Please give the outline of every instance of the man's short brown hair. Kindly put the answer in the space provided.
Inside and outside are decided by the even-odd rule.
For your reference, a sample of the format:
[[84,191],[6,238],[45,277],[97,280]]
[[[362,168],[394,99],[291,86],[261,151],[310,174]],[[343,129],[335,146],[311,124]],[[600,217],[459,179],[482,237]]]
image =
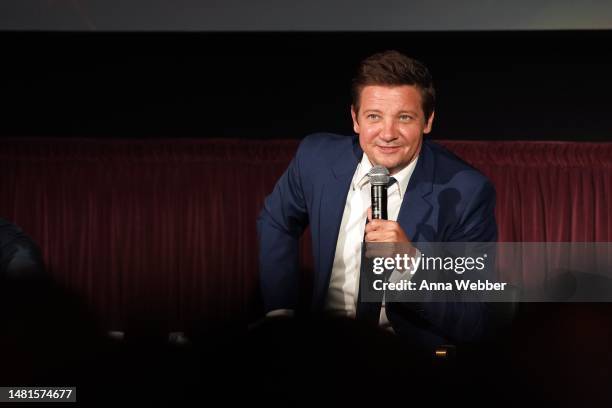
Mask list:
[[409,85],[414,86],[420,91],[422,98],[422,107],[426,122],[433,112],[435,103],[435,91],[430,73],[425,65],[417,60],[408,57],[395,50],[390,50],[375,54],[365,59],[361,62],[353,79],[352,84],[352,102],[356,113],[359,109],[360,100],[360,95],[363,88],[368,85],[391,86],[396,86]]

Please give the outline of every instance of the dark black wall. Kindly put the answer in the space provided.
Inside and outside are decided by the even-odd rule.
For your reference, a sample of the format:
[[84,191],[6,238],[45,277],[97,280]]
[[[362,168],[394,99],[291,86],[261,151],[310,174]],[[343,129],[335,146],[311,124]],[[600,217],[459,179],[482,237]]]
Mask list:
[[612,94],[612,54],[608,52],[612,31],[515,32],[288,33],[87,33],[1,32],[0,98],[2,102],[0,136],[127,137],[217,137],[300,138],[313,131],[351,132],[349,88],[351,75],[359,60],[376,51],[394,48],[424,61],[432,72],[439,95],[433,137],[447,139],[531,139],[612,140],[612,110],[609,101]]

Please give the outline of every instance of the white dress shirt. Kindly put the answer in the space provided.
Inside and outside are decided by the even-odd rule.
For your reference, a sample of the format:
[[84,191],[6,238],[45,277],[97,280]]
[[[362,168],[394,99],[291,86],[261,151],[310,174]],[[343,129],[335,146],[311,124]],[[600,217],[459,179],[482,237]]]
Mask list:
[[[334,316],[355,317],[356,311],[361,259],[361,251],[368,209],[371,205],[371,191],[368,174],[372,166],[368,157],[364,152],[361,162],[358,165],[353,177],[349,190],[339,232],[329,287],[326,300],[325,310]],[[388,189],[388,219],[396,221],[411,176],[416,166],[418,156],[406,167],[392,176],[398,181]],[[381,326],[390,327],[387,319],[383,302],[380,321]]]

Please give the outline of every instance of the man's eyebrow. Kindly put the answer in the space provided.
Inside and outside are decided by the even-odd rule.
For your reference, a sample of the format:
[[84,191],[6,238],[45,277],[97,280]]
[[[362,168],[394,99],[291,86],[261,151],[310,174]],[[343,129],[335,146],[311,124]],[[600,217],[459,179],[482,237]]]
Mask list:
[[[416,116],[418,116],[418,112],[417,111],[407,110],[402,110],[397,113],[398,115],[405,114],[410,114]],[[370,112],[373,113],[382,113],[382,111],[377,109],[364,109],[363,112],[366,113]]]
[[416,111],[409,110],[405,111],[407,110],[403,110],[397,113],[400,114],[407,114],[418,115],[418,112]]

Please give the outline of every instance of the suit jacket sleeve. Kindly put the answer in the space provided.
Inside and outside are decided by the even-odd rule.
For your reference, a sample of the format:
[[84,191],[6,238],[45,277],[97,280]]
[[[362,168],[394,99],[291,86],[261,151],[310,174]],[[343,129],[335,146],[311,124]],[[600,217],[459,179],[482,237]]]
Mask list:
[[17,226],[5,220],[0,219],[0,278],[19,279],[31,278],[41,276],[44,272],[44,266],[39,247]]
[[302,185],[302,174],[300,170],[304,154],[302,143],[290,165],[278,181],[273,191],[266,199],[262,210],[257,221],[259,245],[259,257],[260,283],[264,304],[265,312],[277,309],[293,309],[297,306],[299,289],[299,239],[308,224],[308,213]]

